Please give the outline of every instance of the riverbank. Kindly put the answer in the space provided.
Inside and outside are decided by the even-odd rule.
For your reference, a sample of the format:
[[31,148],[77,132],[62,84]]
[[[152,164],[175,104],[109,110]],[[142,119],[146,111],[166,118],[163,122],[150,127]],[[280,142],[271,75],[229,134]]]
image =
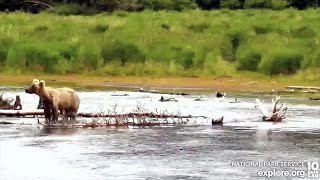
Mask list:
[[217,77],[205,78],[183,77],[109,77],[93,76],[71,75],[66,76],[54,75],[30,75],[0,75],[0,86],[12,86],[23,87],[29,85],[32,81],[35,78],[46,81],[48,86],[58,87],[65,86],[81,89],[90,90],[136,90],[141,88],[148,89],[193,92],[205,92],[220,91],[246,93],[256,93],[258,92],[271,93],[272,89],[278,91],[285,89],[286,86],[293,85],[317,86],[317,83],[302,83],[296,84],[297,82],[294,77],[288,78],[263,78],[235,77]]

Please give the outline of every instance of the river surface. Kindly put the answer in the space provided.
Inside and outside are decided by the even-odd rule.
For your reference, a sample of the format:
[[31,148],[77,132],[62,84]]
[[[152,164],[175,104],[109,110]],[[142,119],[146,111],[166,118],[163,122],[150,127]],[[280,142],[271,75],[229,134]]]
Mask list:
[[[255,97],[265,100],[264,106],[269,110],[271,109],[271,97],[262,97],[253,95],[252,97],[240,97],[241,103],[228,103],[235,99],[231,95],[221,100],[212,95],[202,96],[208,101],[193,101],[199,95],[185,96],[162,95],[166,98],[174,97],[180,102],[159,102],[161,95],[149,93],[110,91],[108,92],[79,92],[81,103],[79,112],[104,112],[116,108],[117,113],[131,112],[137,108],[137,104],[153,112],[161,112],[166,111],[174,113],[179,112],[183,115],[204,115],[210,118],[191,119],[187,125],[155,127],[102,128],[46,130],[37,125],[22,125],[18,123],[37,123],[35,118],[14,118],[0,117],[0,121],[16,122],[19,124],[7,125],[0,125],[0,180],[76,180],[121,179],[127,180],[134,179],[247,179],[265,179],[257,175],[260,170],[275,170],[299,171],[303,172],[307,170],[307,161],[320,162],[320,103],[310,103],[307,99],[285,98],[280,99],[288,106],[287,117],[283,122],[276,123],[268,122],[261,122],[261,111],[255,107]],[[4,97],[15,97],[16,93],[21,96],[23,108],[27,110],[37,109],[38,96],[18,91],[5,92]],[[306,179],[307,174],[299,175],[293,173],[288,176],[270,177],[274,179]],[[211,118],[216,118],[224,116],[224,126],[210,126]],[[252,162],[269,163],[275,163],[273,167],[265,165],[241,165]],[[295,162],[297,167],[281,166],[283,162]],[[130,96],[111,96],[126,93]]]

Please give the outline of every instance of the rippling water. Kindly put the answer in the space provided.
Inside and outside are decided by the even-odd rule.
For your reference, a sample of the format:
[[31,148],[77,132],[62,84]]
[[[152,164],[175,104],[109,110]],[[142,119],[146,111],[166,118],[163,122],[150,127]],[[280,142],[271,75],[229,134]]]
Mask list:
[[[28,179],[52,179],[56,180],[67,179],[83,180],[100,179],[257,179],[257,171],[265,169],[269,171],[270,167],[233,167],[231,162],[244,162],[257,161],[261,162],[304,161],[320,161],[320,105],[307,105],[310,103],[301,99],[282,99],[288,105],[287,119],[279,123],[261,122],[261,112],[254,107],[254,98],[240,98],[242,102],[237,104],[229,103],[234,98],[226,98],[222,101],[212,96],[204,96],[209,101],[197,102],[192,100],[197,96],[177,96],[163,95],[167,97],[175,97],[180,102],[159,102],[160,95],[143,93],[123,92],[80,92],[81,104],[79,112],[98,112],[113,108],[117,104],[116,111],[120,113],[134,110],[138,102],[153,112],[158,111],[181,112],[182,115],[205,115],[211,117],[207,119],[199,119],[193,120],[187,125],[179,125],[172,127],[133,128],[111,128],[44,130],[35,125],[0,125],[0,180]],[[38,100],[37,96],[27,94],[20,92],[8,92],[4,97],[14,97],[16,93],[21,95],[24,109],[36,109]],[[225,122],[223,127],[211,127],[210,118],[225,116]],[[35,119],[2,118],[0,121],[25,122],[35,122]],[[271,108],[271,99],[267,97],[265,104],[266,108]],[[111,94],[122,94],[126,93],[130,96],[111,96]],[[296,168],[286,167],[292,171]],[[275,179],[285,179],[285,177],[278,177]]]

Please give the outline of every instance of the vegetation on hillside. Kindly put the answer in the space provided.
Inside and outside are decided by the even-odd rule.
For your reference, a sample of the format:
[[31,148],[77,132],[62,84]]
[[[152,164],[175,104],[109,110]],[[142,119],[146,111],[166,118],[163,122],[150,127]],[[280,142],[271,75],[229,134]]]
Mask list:
[[190,76],[203,76],[220,75],[233,76],[239,73],[248,72],[257,72],[264,75],[291,74],[298,72],[307,72],[314,79],[319,78],[318,72],[320,65],[319,33],[320,25],[318,20],[320,15],[318,10],[311,9],[303,11],[291,9],[282,11],[264,10],[233,10],[208,11],[194,10],[181,12],[169,11],[148,11],[131,13],[119,11],[91,16],[59,16],[51,14],[42,14],[36,15],[21,13],[0,13],[0,71],[8,73],[19,73],[32,72],[62,74],[74,74],[91,73],[99,75],[113,75]]

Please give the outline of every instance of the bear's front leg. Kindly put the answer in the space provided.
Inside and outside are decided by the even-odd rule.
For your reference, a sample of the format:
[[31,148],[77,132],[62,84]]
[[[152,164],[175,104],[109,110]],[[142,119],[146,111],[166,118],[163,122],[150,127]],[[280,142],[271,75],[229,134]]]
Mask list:
[[51,119],[52,117],[51,113],[51,109],[49,105],[47,105],[43,107],[44,111],[45,118],[45,122],[49,124],[51,123]]
[[59,110],[57,106],[55,105],[54,105],[51,110],[52,110],[52,119],[54,123],[57,123],[59,115]]
[[39,100],[38,104],[37,109],[44,109],[44,105],[41,98],[39,98]]

